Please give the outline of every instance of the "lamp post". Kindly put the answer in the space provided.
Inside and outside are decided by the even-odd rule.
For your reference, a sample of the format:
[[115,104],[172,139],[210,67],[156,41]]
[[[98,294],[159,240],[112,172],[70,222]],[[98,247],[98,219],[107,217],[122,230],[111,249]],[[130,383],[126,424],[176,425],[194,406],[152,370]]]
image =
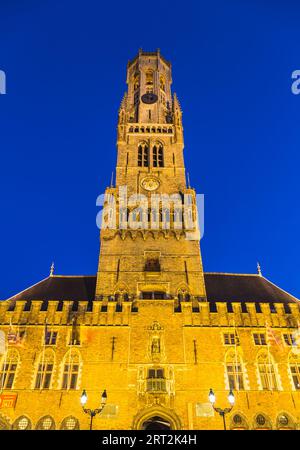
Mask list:
[[90,417],[90,430],[92,430],[93,422],[94,417],[102,412],[106,404],[107,400],[107,394],[105,389],[103,392],[101,398],[101,404],[100,408],[94,409],[89,409],[85,408],[88,398],[86,391],[87,390],[83,390],[80,400],[84,413],[88,414]]
[[215,407],[216,397],[212,389],[210,389],[209,394],[209,400],[212,405],[213,408],[223,419],[224,430],[226,430],[226,424],[225,417],[232,409],[234,405],[235,401],[235,398],[232,389],[230,389],[228,397],[228,400],[231,406],[227,408],[223,408],[225,409]]

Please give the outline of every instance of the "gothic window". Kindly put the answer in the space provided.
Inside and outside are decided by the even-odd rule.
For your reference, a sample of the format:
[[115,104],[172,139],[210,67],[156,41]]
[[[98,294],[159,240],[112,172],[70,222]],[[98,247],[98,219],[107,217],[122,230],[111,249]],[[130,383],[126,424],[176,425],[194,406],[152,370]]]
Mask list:
[[60,429],[65,430],[79,430],[79,423],[78,419],[72,416],[69,416],[64,419],[61,425]]
[[79,353],[73,350],[69,350],[65,356],[63,363],[62,387],[62,389],[67,390],[77,389],[81,363],[81,359]]
[[149,149],[147,145],[145,144],[140,144],[138,148],[138,166],[141,167],[148,167],[149,165]]
[[295,428],[295,424],[293,420],[290,418],[288,414],[284,413],[281,413],[277,418],[277,429],[283,430],[286,429],[293,429]]
[[12,389],[14,382],[19,362],[19,354],[16,350],[12,349],[7,351],[2,358],[0,369],[0,389]]
[[236,352],[232,351],[227,354],[226,359],[226,368],[228,381],[229,389],[236,390],[244,390],[244,381],[243,364],[240,355]]
[[35,429],[40,430],[54,430],[55,428],[55,424],[54,419],[50,416],[49,415],[42,417],[38,422]]
[[247,422],[243,415],[239,413],[237,413],[233,415],[230,428],[233,430],[247,430],[249,427]]
[[289,369],[293,385],[293,388],[296,390],[300,390],[300,359],[299,355],[297,355],[291,354],[290,358],[289,359]]
[[272,356],[267,353],[260,353],[257,359],[257,363],[260,382],[262,390],[277,390],[278,388],[277,378]]
[[153,368],[148,370],[147,385],[147,391],[150,392],[165,392],[166,390],[166,380],[164,376],[164,370],[161,368],[157,368],[155,369]]
[[35,389],[49,389],[51,385],[51,381],[54,367],[55,358],[54,354],[52,350],[47,350],[42,352],[39,358],[37,366],[37,370],[35,382]]
[[139,88],[140,80],[139,74],[138,73],[134,75],[133,82],[134,91],[135,91]]
[[263,414],[259,414],[255,417],[254,424],[254,429],[271,429],[271,423],[269,419]]
[[164,167],[163,150],[163,146],[160,144],[156,144],[153,146],[152,157],[153,167]]
[[17,419],[16,420],[13,425],[13,429],[16,430],[30,430],[31,428],[31,422],[25,415],[21,416]]
[[160,76],[160,89],[165,92],[165,80],[163,76]]
[[148,86],[152,86],[153,84],[153,71],[149,69],[149,70],[146,71],[146,85]]

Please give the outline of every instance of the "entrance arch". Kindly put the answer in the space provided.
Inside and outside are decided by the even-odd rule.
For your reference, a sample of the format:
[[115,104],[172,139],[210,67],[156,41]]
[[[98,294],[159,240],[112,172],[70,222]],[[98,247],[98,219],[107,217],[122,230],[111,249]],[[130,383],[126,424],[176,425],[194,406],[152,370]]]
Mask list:
[[181,421],[175,411],[170,409],[158,406],[143,409],[135,416],[133,422],[132,429],[137,430],[178,430],[182,429]]
[[142,425],[142,430],[172,430],[171,425],[169,421],[159,416],[153,416],[145,421]]

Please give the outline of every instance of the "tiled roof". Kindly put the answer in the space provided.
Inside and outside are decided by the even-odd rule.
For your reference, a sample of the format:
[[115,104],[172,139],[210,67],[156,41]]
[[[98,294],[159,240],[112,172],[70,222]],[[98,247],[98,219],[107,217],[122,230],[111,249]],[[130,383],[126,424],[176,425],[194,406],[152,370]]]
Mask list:
[[[280,302],[282,303],[299,301],[295,297],[289,294],[272,283],[262,276],[254,275],[213,273],[204,273],[207,297],[208,301],[223,302]],[[93,301],[95,296],[96,280],[96,276],[60,276],[54,275],[45,279],[17,294],[9,299],[13,301],[24,300],[38,300],[49,301],[47,300]]]

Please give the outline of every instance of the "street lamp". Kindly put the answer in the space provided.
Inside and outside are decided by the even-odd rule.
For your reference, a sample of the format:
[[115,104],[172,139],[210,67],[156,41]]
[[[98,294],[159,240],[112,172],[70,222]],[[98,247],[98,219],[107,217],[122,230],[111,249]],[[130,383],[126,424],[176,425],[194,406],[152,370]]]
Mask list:
[[226,430],[226,426],[225,415],[229,413],[232,409],[234,405],[235,401],[235,398],[232,389],[230,389],[228,397],[228,400],[231,406],[229,408],[225,408],[223,409],[215,407],[216,397],[212,389],[210,387],[209,396],[209,400],[212,405],[213,408],[223,419],[224,430]]
[[84,413],[88,414],[90,417],[90,430],[92,430],[93,420],[96,415],[101,413],[103,410],[106,404],[107,400],[107,394],[105,389],[103,392],[101,398],[101,404],[100,408],[94,409],[95,410],[85,408],[88,398],[86,391],[87,390],[83,390],[80,400]]

